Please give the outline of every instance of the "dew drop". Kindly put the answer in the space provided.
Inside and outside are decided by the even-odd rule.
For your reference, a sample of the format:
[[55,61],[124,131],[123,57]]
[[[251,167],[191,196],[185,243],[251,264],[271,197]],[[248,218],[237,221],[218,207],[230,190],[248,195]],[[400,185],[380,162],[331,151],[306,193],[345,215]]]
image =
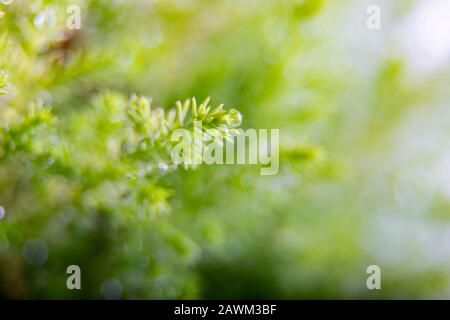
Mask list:
[[34,21],[35,26],[42,27],[44,25],[45,21],[45,13],[41,12],[35,17],[33,23]]
[[41,240],[37,239],[30,239],[25,242],[23,249],[23,255],[25,259],[31,266],[38,267],[43,265],[47,261],[48,255],[48,248],[45,242]]
[[119,300],[122,294],[122,286],[120,281],[116,279],[110,279],[103,282],[103,283],[100,288],[100,291],[102,295],[105,300]]
[[158,165],[158,168],[162,171],[167,171],[168,169],[168,165],[166,163],[162,162],[161,161]]

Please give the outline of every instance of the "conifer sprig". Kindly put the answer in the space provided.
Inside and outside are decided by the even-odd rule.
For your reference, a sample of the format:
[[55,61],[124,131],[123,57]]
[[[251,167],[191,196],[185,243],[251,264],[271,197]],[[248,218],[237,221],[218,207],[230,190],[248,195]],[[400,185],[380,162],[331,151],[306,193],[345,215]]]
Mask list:
[[186,99],[183,103],[177,100],[176,107],[166,112],[160,108],[152,110],[152,102],[151,98],[140,96],[140,97],[133,95],[128,103],[127,110],[127,114],[128,118],[132,123],[136,132],[143,133],[155,139],[169,135],[176,129],[181,128],[193,128],[195,121],[201,121],[203,131],[210,129],[216,129],[221,132],[224,138],[227,138],[238,132],[234,129],[241,125],[242,121],[242,114],[234,108],[225,110],[223,104],[213,108],[209,106],[210,98],[205,99],[199,106],[194,96],[192,99]]
[[52,123],[54,119],[50,108],[46,107],[39,103],[31,103],[26,113],[22,115],[16,112],[15,109],[7,109],[2,111],[3,118],[1,122],[0,143],[0,160],[17,151],[33,150],[37,141],[44,137],[38,132],[42,129],[48,128]]
[[168,110],[153,107],[151,98],[133,95],[126,103],[124,98],[110,93],[102,96],[98,100],[104,111],[110,115],[115,123],[122,123],[124,132],[121,145],[127,157],[160,164],[162,168],[171,167],[172,163],[170,157],[171,149],[176,142],[171,140],[172,133],[178,129],[185,129],[191,131],[198,130],[195,126],[196,122],[201,123],[203,139],[216,141],[220,143],[225,139],[230,140],[240,132],[236,129],[242,124],[242,114],[234,108],[225,109],[223,104],[213,107],[209,105],[210,101],[209,97],[199,104],[195,98],[187,99],[183,102],[176,102],[175,107]]

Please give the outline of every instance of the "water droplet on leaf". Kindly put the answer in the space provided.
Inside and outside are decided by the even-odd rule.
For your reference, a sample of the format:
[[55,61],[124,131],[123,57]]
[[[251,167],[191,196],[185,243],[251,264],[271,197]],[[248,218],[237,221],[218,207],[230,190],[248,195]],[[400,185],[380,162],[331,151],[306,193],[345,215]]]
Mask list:
[[23,248],[23,255],[25,259],[31,266],[38,267],[44,264],[48,257],[48,248],[45,242],[41,240],[37,239],[30,239],[25,242]]

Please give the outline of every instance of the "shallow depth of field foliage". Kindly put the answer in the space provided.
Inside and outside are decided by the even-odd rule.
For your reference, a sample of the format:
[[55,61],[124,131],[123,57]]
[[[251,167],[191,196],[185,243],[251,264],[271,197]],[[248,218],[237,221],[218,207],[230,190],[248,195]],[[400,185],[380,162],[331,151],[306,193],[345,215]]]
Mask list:
[[[414,24],[430,22],[420,18],[420,9],[435,12],[420,0],[377,1],[277,0],[78,0],[14,0],[0,4],[0,292],[2,298],[172,298],[417,298],[448,297],[450,293],[450,90],[449,47],[448,24],[438,26],[441,34],[432,31],[434,42]],[[275,176],[260,176],[258,165],[231,165],[175,166],[170,160],[170,133],[177,128],[192,128],[194,103],[200,106],[204,101],[211,107],[205,121],[226,136],[235,128],[280,128],[280,172]],[[374,1],[383,8],[382,30],[366,29],[366,7]],[[374,263],[382,269],[382,291],[368,291],[366,268]],[[66,267],[77,264],[82,270],[82,290],[66,289]],[[67,6],[75,4],[81,7],[82,25],[80,31],[66,28]]]

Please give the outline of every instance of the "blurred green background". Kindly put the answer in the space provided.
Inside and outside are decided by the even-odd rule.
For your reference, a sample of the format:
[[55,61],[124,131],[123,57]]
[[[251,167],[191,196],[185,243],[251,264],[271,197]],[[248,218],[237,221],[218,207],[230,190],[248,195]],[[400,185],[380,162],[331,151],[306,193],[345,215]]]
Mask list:
[[[201,298],[337,298],[341,299],[448,298],[450,294],[450,71],[450,9],[447,0],[346,1],[306,0],[88,0],[84,1],[4,0],[0,2],[0,84],[4,82],[0,103],[0,297],[13,299],[48,298],[196,299]],[[258,166],[202,166],[194,170],[170,169],[150,150],[144,158],[135,159],[117,149],[127,134],[115,117],[124,100],[134,93],[153,97],[153,104],[169,110],[177,101],[196,96],[200,101],[211,95],[213,104],[234,107],[243,114],[243,128],[280,128],[280,172],[273,176],[260,176]],[[366,268],[375,264],[382,269],[382,290],[368,290]],[[67,290],[68,265],[79,265],[82,273],[82,290]],[[82,21],[81,30],[67,30],[68,5],[80,5]],[[372,30],[366,27],[368,5],[381,7],[381,30]],[[146,167],[144,176],[134,173]]]

